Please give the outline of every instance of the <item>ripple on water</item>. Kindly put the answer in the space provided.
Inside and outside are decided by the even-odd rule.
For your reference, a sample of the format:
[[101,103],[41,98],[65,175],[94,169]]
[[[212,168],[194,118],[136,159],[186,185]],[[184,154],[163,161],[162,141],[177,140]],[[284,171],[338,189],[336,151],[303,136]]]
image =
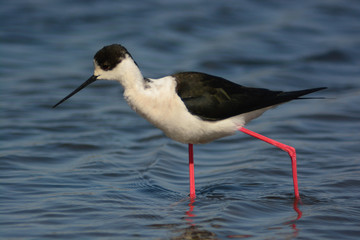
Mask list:
[[[255,1],[154,1],[64,1],[20,1],[9,1],[0,8],[2,28],[1,51],[5,57],[0,66],[1,85],[0,138],[1,237],[7,239],[73,238],[128,239],[216,239],[239,238],[266,239],[357,239],[359,235],[359,123],[359,40],[358,36],[360,9],[356,1],[301,1],[295,2]],[[295,147],[298,154],[298,171],[301,200],[296,208],[294,203],[290,161],[287,154],[266,144],[240,133],[209,144],[194,146],[197,199],[189,199],[187,146],[170,140],[131,110],[123,99],[121,86],[113,81],[99,81],[88,87],[55,109],[51,107],[78,86],[92,74],[92,58],[96,51],[108,43],[120,43],[127,47],[146,77],[161,77],[177,71],[200,71],[223,77],[247,86],[289,90],[324,86],[329,88],[308,97],[326,97],[322,99],[294,101],[267,112],[262,117],[248,125],[250,129]]]

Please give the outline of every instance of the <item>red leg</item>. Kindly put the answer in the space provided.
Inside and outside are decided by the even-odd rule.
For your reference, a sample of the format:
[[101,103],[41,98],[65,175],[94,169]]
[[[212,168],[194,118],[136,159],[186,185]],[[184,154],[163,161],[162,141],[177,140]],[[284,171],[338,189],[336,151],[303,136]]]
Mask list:
[[190,198],[194,199],[196,197],[195,190],[195,184],[194,167],[193,150],[193,144],[188,144],[189,152],[189,173],[190,191]]
[[259,139],[279,148],[288,153],[291,159],[292,169],[293,180],[294,188],[294,193],[296,198],[300,198],[299,193],[298,187],[297,170],[296,155],[295,148],[292,147],[276,141],[254,132],[242,127],[242,128],[237,129],[249,135]]

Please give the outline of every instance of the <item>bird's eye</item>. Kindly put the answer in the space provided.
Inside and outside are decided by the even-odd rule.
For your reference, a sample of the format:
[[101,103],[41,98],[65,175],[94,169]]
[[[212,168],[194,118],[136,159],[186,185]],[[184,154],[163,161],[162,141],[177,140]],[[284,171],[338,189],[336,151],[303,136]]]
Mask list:
[[102,67],[102,69],[106,71],[110,69],[110,65],[108,64],[103,64]]
[[105,61],[100,64],[100,65],[103,70],[107,71],[111,69],[111,65],[109,61]]

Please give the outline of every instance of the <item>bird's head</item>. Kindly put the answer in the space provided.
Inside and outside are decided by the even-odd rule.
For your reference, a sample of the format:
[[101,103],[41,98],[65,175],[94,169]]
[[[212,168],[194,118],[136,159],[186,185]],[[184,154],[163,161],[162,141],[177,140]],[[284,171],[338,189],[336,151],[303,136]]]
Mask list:
[[90,78],[68,95],[52,107],[54,108],[59,105],[72,96],[87,86],[99,79],[104,80],[118,80],[124,87],[126,84],[126,82],[130,75],[136,72],[140,73],[135,62],[129,52],[122,45],[118,44],[112,44],[104,47],[97,52],[94,57],[94,74]]

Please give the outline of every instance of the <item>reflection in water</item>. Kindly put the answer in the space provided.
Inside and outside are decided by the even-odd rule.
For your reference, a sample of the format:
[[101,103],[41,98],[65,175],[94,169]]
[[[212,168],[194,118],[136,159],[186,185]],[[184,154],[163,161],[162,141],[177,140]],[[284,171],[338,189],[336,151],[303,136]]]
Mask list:
[[302,213],[300,209],[298,207],[299,200],[301,203],[301,199],[299,198],[295,198],[294,201],[293,205],[293,209],[297,212],[298,216],[297,217],[294,221],[298,220],[302,217]]
[[292,222],[291,226],[294,231],[293,233],[293,237],[297,237],[299,233],[299,229],[296,226],[296,221],[300,219],[302,217],[302,213],[298,206],[299,201],[301,202],[300,198],[296,197],[297,198],[294,198],[293,208],[297,213],[298,214],[296,219],[292,221],[293,223]]
[[188,216],[184,219],[186,220],[189,226],[189,227],[186,228],[181,230],[182,234],[179,236],[170,239],[176,240],[185,239],[206,239],[213,240],[218,239],[215,233],[205,230],[204,230],[197,226],[196,225],[193,220],[195,220],[193,218],[197,216],[193,213],[194,209],[195,197],[190,197],[188,207],[189,205],[189,210],[185,212],[186,216]]
[[186,219],[192,226],[193,219],[191,218],[197,216],[192,213],[194,209],[194,205],[193,205],[195,201],[195,198],[192,198],[191,196],[190,200],[189,205],[188,203],[189,209],[190,210],[186,211],[186,215],[190,218],[186,218]]
[[283,223],[286,225],[290,225],[293,230],[292,234],[291,235],[292,238],[296,238],[298,236],[299,232],[299,230],[296,225],[296,221],[298,221],[302,216],[302,212],[299,208],[298,205],[300,201],[301,204],[301,199],[299,197],[295,197],[294,199],[293,206],[294,211],[298,214],[297,215],[296,219]]
[[[206,230],[203,230],[196,226],[196,224],[194,223],[192,218],[197,216],[193,213],[194,208],[195,198],[190,198],[190,201],[188,205],[190,210],[186,211],[186,215],[189,217],[185,219],[187,220],[191,227],[187,228],[186,228],[184,233],[178,237],[172,238],[173,239],[208,239],[212,240],[213,239],[217,239],[216,234]],[[229,235],[226,237],[231,238],[243,238],[252,237],[252,235]]]
[[[216,234],[206,230],[203,230],[196,226],[196,222],[195,224],[193,218],[197,216],[193,213],[194,209],[195,198],[189,198],[189,209],[186,213],[186,220],[190,226],[190,227],[181,230],[184,232],[179,236],[171,239],[217,239]],[[298,204],[302,202],[301,201],[300,198],[294,198],[293,207],[294,211],[298,214],[297,215],[296,219],[289,221],[284,224],[290,226],[293,231],[290,236],[291,238],[295,238],[299,235],[299,230],[296,225],[296,221],[298,221],[302,216],[302,212],[299,208]],[[235,235],[228,235],[227,238],[246,238],[253,237],[253,235],[247,235],[237,234]]]
[[172,207],[176,206],[180,203],[189,200],[189,205],[188,203],[189,208],[185,213],[186,227],[184,227],[184,224],[156,224],[148,225],[151,227],[160,229],[164,228],[165,229],[169,229],[171,232],[176,233],[180,233],[180,235],[170,238],[173,240],[197,240],[204,239],[213,240],[217,240],[216,234],[212,232],[203,229],[195,224],[193,218],[197,216],[193,213],[194,209],[195,198],[187,198],[173,204]]
[[[174,233],[181,234],[170,239],[174,240],[178,240],[183,239],[187,240],[202,239],[216,240],[218,239],[215,233],[207,230],[205,230],[194,221],[196,216],[194,213],[196,198],[187,198],[179,202],[190,201],[188,202],[189,209],[184,213],[187,227],[182,224],[154,224],[150,227],[160,228],[164,228],[169,229]],[[293,210],[297,213],[297,217],[293,220],[288,221],[283,224],[284,225],[291,228],[292,232],[285,237],[290,239],[295,238],[299,235],[299,230],[296,225],[296,221],[302,218],[302,213],[298,206],[299,202],[301,203],[300,198],[295,198],[293,204]],[[254,237],[254,235],[242,234],[234,234],[225,236],[230,239],[238,239],[249,238]],[[278,228],[274,227],[267,230],[276,230],[283,229],[283,227]],[[283,234],[280,231],[279,234]],[[179,203],[178,201],[175,205]]]
[[216,238],[216,234],[206,230],[203,230],[194,225],[187,228],[181,230],[182,232],[182,234],[178,236],[171,238],[173,240],[198,240],[203,239],[216,240],[219,238]]

